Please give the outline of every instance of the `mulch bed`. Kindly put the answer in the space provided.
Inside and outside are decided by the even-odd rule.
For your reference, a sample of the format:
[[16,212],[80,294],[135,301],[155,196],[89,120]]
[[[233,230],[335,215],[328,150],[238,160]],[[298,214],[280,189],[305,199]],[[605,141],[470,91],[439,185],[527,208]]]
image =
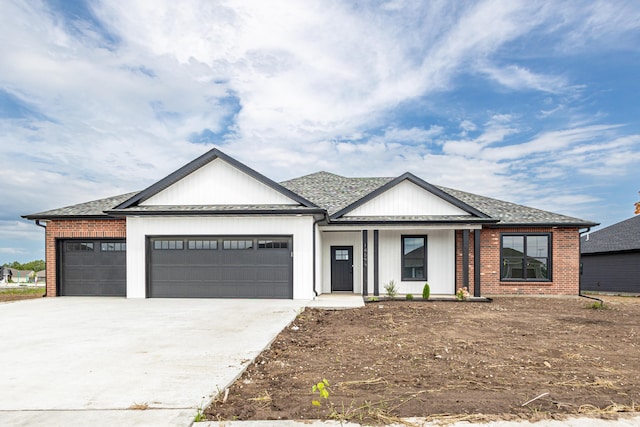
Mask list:
[[[640,400],[640,299],[621,299],[606,305],[607,309],[588,308],[593,301],[580,298],[497,298],[491,303],[477,303],[384,301],[367,304],[364,308],[338,311],[307,309],[258,357],[229,389],[226,399],[222,393],[205,412],[209,420],[338,419],[371,424],[384,424],[402,417],[425,417],[446,420],[542,419],[581,414],[606,417],[639,410],[635,406]],[[327,400],[312,392],[312,385],[325,379],[329,382]],[[313,405],[312,400],[320,400],[320,406]]]

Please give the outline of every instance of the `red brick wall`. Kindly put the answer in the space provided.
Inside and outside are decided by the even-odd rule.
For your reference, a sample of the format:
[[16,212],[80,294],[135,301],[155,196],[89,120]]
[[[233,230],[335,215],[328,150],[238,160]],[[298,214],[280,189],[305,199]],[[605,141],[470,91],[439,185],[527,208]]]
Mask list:
[[[455,244],[456,260],[456,290],[464,286],[463,269],[463,230],[456,230],[456,240]],[[469,264],[469,270],[468,291],[472,296],[474,292],[475,263],[474,262],[475,258],[474,245],[474,231],[469,229],[469,256],[468,260]]]
[[126,238],[126,219],[88,219],[86,220],[53,220],[47,222],[45,242],[46,258],[46,297],[56,296],[56,239],[69,238]]
[[[520,227],[518,228],[486,228],[481,230],[480,263],[481,270],[480,275],[481,294],[560,295],[577,295],[579,291],[579,230],[575,228],[550,228]],[[500,235],[507,232],[514,233],[551,233],[552,247],[552,282],[509,282],[500,280]],[[462,231],[458,230],[456,234],[456,288],[462,287]],[[473,294],[473,251],[473,233],[471,230],[469,249],[470,276],[469,281],[470,287],[469,291]]]

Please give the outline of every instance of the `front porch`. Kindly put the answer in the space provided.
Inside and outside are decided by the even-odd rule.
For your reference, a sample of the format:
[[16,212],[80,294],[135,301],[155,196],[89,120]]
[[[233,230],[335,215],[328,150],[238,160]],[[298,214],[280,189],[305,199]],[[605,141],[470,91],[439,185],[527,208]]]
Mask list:
[[432,296],[453,297],[457,289],[466,286],[474,297],[480,297],[480,268],[475,265],[480,260],[480,226],[475,224],[447,224],[429,225],[409,224],[402,226],[394,224],[378,224],[369,226],[339,225],[319,226],[317,230],[316,249],[316,294],[321,295],[333,294],[337,292],[377,297],[386,295],[385,285],[392,281],[396,284],[398,294],[420,297],[425,283],[429,283]]

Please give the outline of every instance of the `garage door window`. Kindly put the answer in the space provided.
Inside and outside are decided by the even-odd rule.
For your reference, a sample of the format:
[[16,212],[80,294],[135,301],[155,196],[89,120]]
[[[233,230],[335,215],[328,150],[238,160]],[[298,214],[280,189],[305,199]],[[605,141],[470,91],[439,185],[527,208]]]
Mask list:
[[253,248],[253,240],[223,240],[223,250],[244,250]]
[[218,244],[217,240],[188,240],[188,250],[217,250]]
[[106,243],[101,243],[101,251],[106,252],[119,252],[126,251],[126,243],[114,242],[110,242]]
[[66,250],[69,252],[94,251],[94,243],[92,242],[66,242]]
[[258,249],[284,249],[288,248],[288,241],[286,240],[258,240]]
[[154,249],[159,250],[182,250],[183,248],[183,241],[181,240],[158,240],[154,241]]

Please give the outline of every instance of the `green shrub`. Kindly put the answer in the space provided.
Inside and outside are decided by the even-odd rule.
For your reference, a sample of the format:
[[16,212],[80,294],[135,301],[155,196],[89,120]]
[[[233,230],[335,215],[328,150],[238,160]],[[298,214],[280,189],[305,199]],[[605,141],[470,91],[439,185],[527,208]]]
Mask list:
[[410,293],[406,295],[406,300],[413,300],[414,298],[413,294]]
[[604,302],[600,301],[594,301],[593,303],[589,304],[588,304],[586,308],[588,308],[596,310],[602,310],[610,308],[607,306],[605,306]]
[[425,283],[422,293],[422,297],[424,300],[428,300],[430,296],[430,287],[428,283]]

